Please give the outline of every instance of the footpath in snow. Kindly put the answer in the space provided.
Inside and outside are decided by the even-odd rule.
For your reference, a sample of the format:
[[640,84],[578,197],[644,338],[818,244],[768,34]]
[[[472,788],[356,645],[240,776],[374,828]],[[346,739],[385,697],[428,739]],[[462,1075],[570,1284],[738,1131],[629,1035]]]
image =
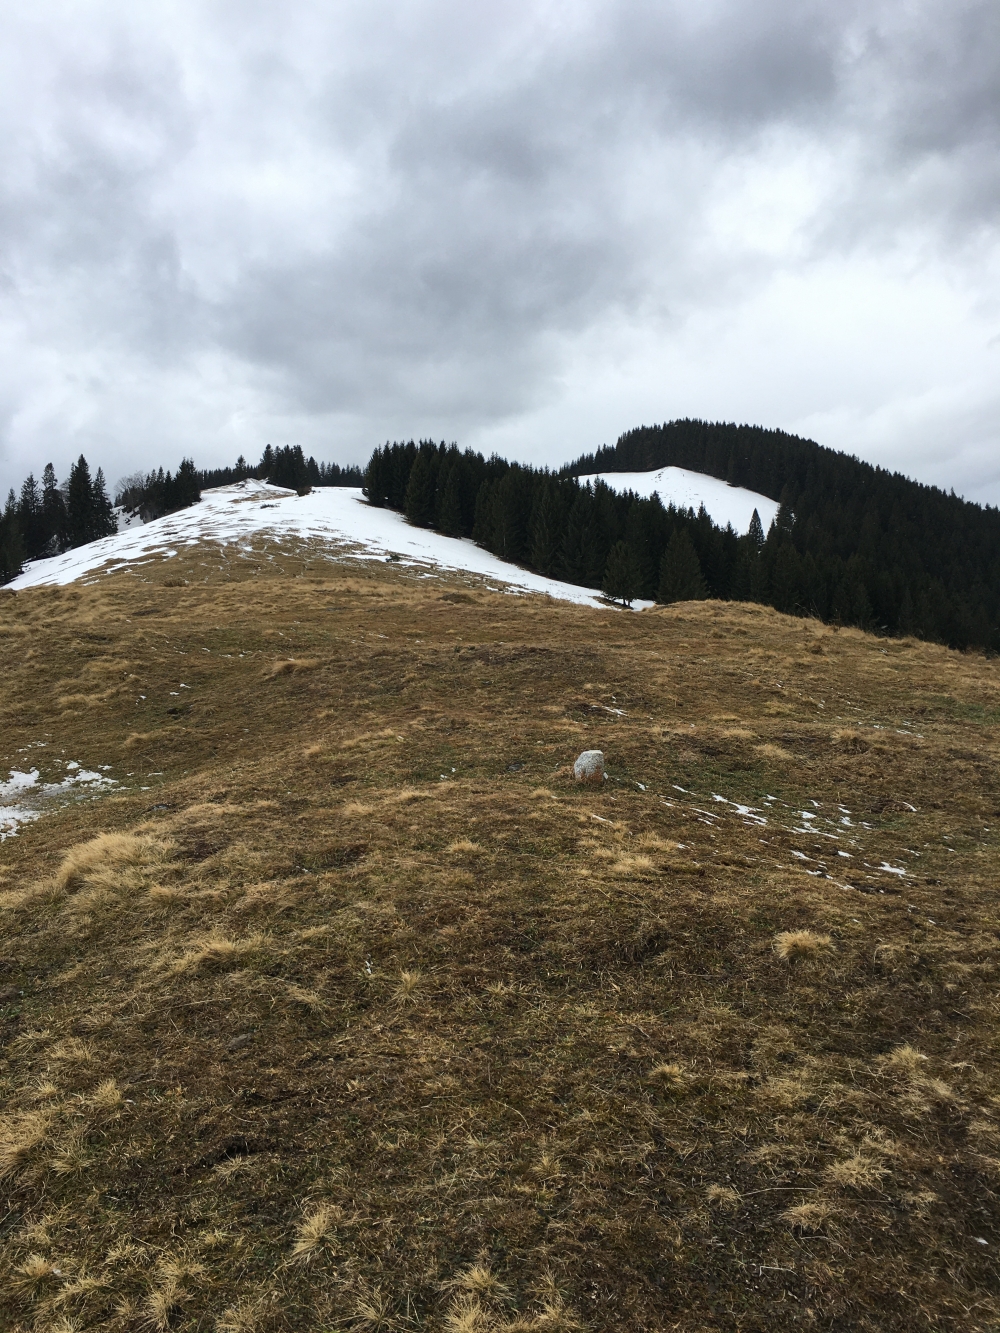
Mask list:
[[[349,558],[376,559],[395,554],[402,564],[463,571],[481,576],[500,591],[545,593],[557,599],[597,607],[608,607],[599,592],[543,576],[507,563],[467,539],[452,538],[410,525],[396,512],[369,506],[357,488],[317,488],[305,497],[251,478],[244,482],[205,491],[197,505],[144,525],[133,523],[115,535],[32,564],[8,586],[15,590],[46,584],[69,584],[87,575],[103,574],[176,554],[183,548],[207,541],[236,547],[264,533],[278,544],[289,539],[318,541]],[[652,605],[636,601],[635,607]]]
[[778,511],[778,503],[767,497],[698,472],[672,466],[645,472],[612,472],[579,476],[580,483],[601,481],[618,493],[633,492],[640,497],[650,497],[654,492],[658,493],[663,504],[697,511],[702,504],[716,525],[724,528],[729,523],[738,534],[746,534],[754,509],[758,511],[765,534]]

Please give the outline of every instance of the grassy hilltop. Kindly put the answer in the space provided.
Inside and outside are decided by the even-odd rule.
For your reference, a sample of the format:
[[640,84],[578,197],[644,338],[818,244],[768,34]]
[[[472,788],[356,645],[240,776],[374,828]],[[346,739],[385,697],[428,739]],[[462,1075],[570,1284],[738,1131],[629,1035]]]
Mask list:
[[[277,560],[203,547],[78,586],[0,594],[0,775],[34,764],[52,781],[57,758],[111,767],[115,793],[46,814],[0,847],[0,1325],[3,1330],[448,1330],[452,1333],[582,1330],[989,1330],[998,1327],[1000,1140],[997,1001],[1000,667],[912,640],[881,640],[737,603],[694,602],[631,615],[500,595],[459,574],[431,579],[391,564],[331,562],[309,547]],[[600,791],[575,787],[566,765],[591,746],[606,750],[611,778]]]

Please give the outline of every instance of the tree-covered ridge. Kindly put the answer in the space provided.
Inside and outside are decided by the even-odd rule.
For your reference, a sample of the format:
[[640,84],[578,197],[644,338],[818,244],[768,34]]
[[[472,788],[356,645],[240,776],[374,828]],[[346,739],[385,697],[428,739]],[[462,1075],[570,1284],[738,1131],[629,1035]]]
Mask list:
[[[118,525],[100,467],[92,480],[86,458],[81,455],[63,486],[59,484],[51,462],[44,467],[41,486],[30,473],[17,495],[12,487],[0,516],[0,585],[19,575],[25,561],[50,556],[115,533]],[[115,489],[115,507],[146,522],[190,506],[200,499],[201,491],[252,477],[304,493],[314,486],[361,486],[362,472],[357,466],[344,468],[305,457],[300,446],[273,447],[268,443],[258,464],[250,466],[241,455],[234,467],[199,471],[192,459],[184,458],[174,474],[160,467],[147,473],[138,472],[120,480]]]
[[743,537],[713,524],[707,513],[665,507],[658,499],[618,494],[602,483],[592,485],[561,475],[429,441],[389,444],[374,451],[365,474],[365,492],[371,504],[400,510],[414,525],[433,528],[448,535],[469,537],[504,559],[582,586],[601,587],[610,597],[628,603],[637,598],[667,600],[704,596],[749,599],[759,587],[765,540],[759,522]]
[[563,471],[568,475],[684,466],[780,500],[794,515],[785,550],[762,599],[784,610],[793,608],[895,634],[914,633],[958,647],[1000,648],[1000,510],[984,507],[781,431],[683,419],[627,432],[612,446],[582,457]]
[[[912,633],[955,646],[1000,651],[1000,514],[779,431],[687,421],[629,432],[615,446],[582,458],[556,474],[430,441],[388,444],[373,453],[364,477],[369,502],[403,511],[412,523],[471,538],[503,558],[626,601],[636,597],[673,601],[703,596],[761,602],[777,609],[892,634]],[[670,465],[701,471],[778,499],[782,508],[767,535],[757,517],[746,535],[717,527],[703,510],[696,514],[585,481],[589,472],[650,470]]]

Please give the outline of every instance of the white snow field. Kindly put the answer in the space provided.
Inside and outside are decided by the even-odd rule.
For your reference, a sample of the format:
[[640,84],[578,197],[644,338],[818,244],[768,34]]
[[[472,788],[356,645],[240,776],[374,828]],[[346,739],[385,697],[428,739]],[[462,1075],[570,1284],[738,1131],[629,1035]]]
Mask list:
[[601,481],[620,494],[631,491],[642,497],[649,497],[656,491],[664,505],[673,504],[675,508],[692,508],[697,512],[702,503],[715,524],[724,528],[729,523],[739,535],[748,531],[754,508],[758,511],[765,534],[778,511],[778,503],[764,496],[703,474],[671,465],[654,471],[601,473],[578,477],[581,483]]
[[[557,599],[595,607],[608,607],[598,591],[548,578],[502,561],[470,540],[453,538],[409,525],[400,514],[367,505],[359,488],[317,488],[305,497],[251,478],[244,482],[203,492],[201,501],[187,509],[143,525],[135,523],[112,536],[32,564],[7,586],[15,590],[46,584],[69,584],[87,575],[105,574],[175,554],[183,547],[208,542],[237,546],[262,533],[279,544],[284,540],[315,540],[326,544],[328,553],[356,559],[377,559],[395,553],[404,565],[423,566],[431,577],[435,568],[465,571],[483,577],[499,591],[544,593]],[[635,601],[634,608],[652,606],[650,602]]]

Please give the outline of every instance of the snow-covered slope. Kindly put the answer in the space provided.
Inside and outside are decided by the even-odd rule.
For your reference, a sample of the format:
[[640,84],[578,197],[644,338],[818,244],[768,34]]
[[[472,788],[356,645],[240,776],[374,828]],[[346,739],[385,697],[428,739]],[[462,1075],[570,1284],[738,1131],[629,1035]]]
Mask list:
[[398,513],[368,506],[358,488],[318,488],[305,497],[252,479],[241,483],[204,492],[201,501],[190,508],[143,525],[135,523],[114,535],[51,558],[34,562],[10,585],[14,590],[42,584],[66,584],[97,572],[106,573],[155,558],[175,555],[180,548],[204,541],[236,546],[261,533],[280,545],[283,540],[316,540],[345,557],[378,559],[395,552],[404,563],[472,572],[508,590],[546,593],[558,599],[594,606],[606,606],[597,591],[558,581],[508,564],[468,540],[451,538],[408,525]]
[[730,523],[736,532],[742,534],[747,531],[755,507],[758,511],[765,534],[778,510],[777,502],[746,489],[731,486],[721,480],[686,469],[672,466],[646,472],[602,473],[579,477],[580,482],[601,480],[617,493],[631,491],[640,496],[649,497],[656,491],[664,505],[672,504],[677,508],[692,508],[697,512],[702,503],[715,523],[723,528]]

